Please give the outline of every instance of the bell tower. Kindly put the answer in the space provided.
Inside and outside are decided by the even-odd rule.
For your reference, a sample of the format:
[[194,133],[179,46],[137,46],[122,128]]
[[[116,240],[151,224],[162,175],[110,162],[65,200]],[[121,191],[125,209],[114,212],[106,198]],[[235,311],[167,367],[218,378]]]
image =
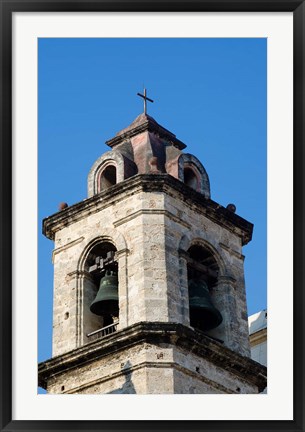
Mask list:
[[111,148],[93,164],[88,176],[88,198],[61,210],[43,221],[43,233],[55,243],[53,254],[54,271],[53,358],[39,364],[39,384],[51,393],[126,393],[149,394],[195,393],[258,393],[264,390],[266,383],[266,368],[251,360],[249,344],[242,247],[251,240],[253,225],[236,214],[234,204],[224,207],[211,199],[209,177],[204,167],[196,157],[185,152],[186,145],[146,113],[146,97],[144,93],[145,111],[128,126],[105,143]]

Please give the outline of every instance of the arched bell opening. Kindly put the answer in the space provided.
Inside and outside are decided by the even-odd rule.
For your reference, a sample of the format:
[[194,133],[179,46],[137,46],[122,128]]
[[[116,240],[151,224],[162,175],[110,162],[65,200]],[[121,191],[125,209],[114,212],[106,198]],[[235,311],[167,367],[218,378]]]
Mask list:
[[200,245],[193,245],[188,249],[187,266],[188,285],[189,295],[189,303],[190,325],[194,328],[206,332],[218,327],[222,321],[222,317],[221,313],[214,304],[213,297],[213,289],[216,285],[218,280],[219,268],[218,264],[214,256],[210,250]]
[[114,332],[119,321],[118,273],[118,263],[116,257],[116,248],[111,242],[102,242],[95,245],[90,251],[85,262],[85,271],[89,276],[90,284],[87,283],[87,295],[85,290],[84,294],[86,298],[87,317],[91,325],[87,326],[87,336],[91,341],[97,337],[105,335]]
[[102,191],[109,188],[117,183],[117,171],[115,166],[113,165],[109,165],[101,172],[99,186],[99,190]]
[[188,167],[185,167],[184,170],[184,183],[191,188],[197,191],[198,191],[199,187],[199,182],[198,177],[193,169]]

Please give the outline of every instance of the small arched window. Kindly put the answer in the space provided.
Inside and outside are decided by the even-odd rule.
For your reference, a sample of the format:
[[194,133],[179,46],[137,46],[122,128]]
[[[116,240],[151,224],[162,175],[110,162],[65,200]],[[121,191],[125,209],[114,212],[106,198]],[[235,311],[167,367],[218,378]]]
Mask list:
[[117,176],[116,167],[113,165],[108,165],[102,172],[100,178],[100,191],[104,190],[116,184],[117,182]]
[[197,191],[198,191],[199,187],[198,178],[196,174],[192,168],[187,167],[185,168],[184,169],[184,183],[188,186]]

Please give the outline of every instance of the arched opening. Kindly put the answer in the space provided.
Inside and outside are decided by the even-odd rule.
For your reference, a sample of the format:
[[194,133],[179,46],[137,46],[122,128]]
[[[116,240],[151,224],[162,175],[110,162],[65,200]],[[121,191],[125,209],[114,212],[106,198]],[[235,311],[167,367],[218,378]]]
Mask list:
[[208,331],[217,327],[222,323],[222,316],[219,310],[213,305],[213,288],[217,283],[219,268],[217,261],[209,249],[199,245],[193,245],[188,249],[187,266],[188,286],[189,296],[190,325],[193,327],[202,331]]
[[103,171],[101,174],[100,179],[100,191],[104,190],[116,184],[117,182],[117,171],[115,166],[113,165],[108,165]]
[[198,181],[198,179],[194,170],[188,167],[185,167],[184,170],[184,183],[191,188],[197,191],[198,191],[199,186]]
[[88,341],[101,337],[116,331],[119,320],[118,276],[118,263],[116,257],[116,248],[111,242],[100,242],[93,247],[90,251],[85,262],[85,271],[89,276],[84,287],[84,302],[86,303],[87,319],[90,325],[86,325]]

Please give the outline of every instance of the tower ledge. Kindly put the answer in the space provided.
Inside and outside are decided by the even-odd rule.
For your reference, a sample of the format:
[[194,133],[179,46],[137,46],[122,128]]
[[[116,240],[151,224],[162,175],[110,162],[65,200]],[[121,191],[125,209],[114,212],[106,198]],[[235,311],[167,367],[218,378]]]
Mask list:
[[201,194],[190,188],[180,181],[168,174],[138,174],[128,179],[123,182],[113,186],[100,193],[64,209],[48,217],[43,220],[43,234],[50,239],[54,240],[56,232],[73,222],[80,220],[87,215],[100,211],[104,207],[114,204],[124,197],[140,192],[163,192],[184,202],[184,203],[192,208],[196,207],[197,210],[210,219],[234,232],[241,237],[243,246],[252,240],[253,224],[227,209],[211,199],[207,199]]
[[[50,378],[52,385],[56,385],[56,377],[60,379],[60,375],[68,372],[73,374],[74,369],[77,378],[73,383],[72,389],[67,388],[67,393],[77,393],[84,390],[82,383],[82,367],[85,373],[88,364],[93,361],[107,362],[107,358],[113,355],[118,358],[120,352],[136,346],[144,346],[147,352],[151,346],[161,348],[162,352],[168,347],[178,350],[186,356],[189,352],[216,368],[227,372],[228,376],[233,377],[246,385],[255,388],[260,392],[266,387],[266,367],[259,364],[249,358],[244,357],[225,347],[220,343],[198,331],[177,323],[153,322],[140,322],[105,337],[101,340],[97,340],[67,353],[40,363],[38,368],[39,378],[39,385],[46,389]],[[171,359],[171,368],[180,370],[191,366],[179,364],[180,357]],[[225,383],[218,383],[218,387],[222,389],[221,393],[237,393],[239,390],[227,388]],[[128,362],[128,370],[124,369],[118,373],[125,374],[130,374],[137,365]],[[161,367],[165,360],[162,355],[157,356],[157,361],[154,367]],[[196,367],[194,371],[190,370],[186,373],[196,375],[199,380],[200,372]],[[137,367],[152,367],[151,363],[147,362]],[[228,386],[232,385],[228,377]],[[99,380],[104,380],[101,375]]]

